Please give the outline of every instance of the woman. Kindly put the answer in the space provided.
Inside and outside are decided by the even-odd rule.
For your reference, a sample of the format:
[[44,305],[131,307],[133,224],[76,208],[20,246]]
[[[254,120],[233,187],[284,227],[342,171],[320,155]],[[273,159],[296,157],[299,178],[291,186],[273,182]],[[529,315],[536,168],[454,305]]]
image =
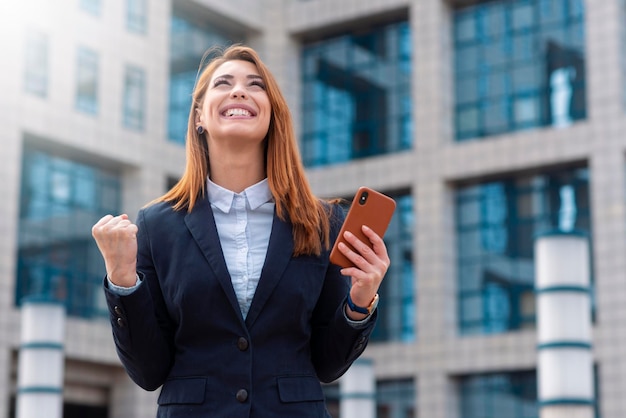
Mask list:
[[373,250],[349,233],[346,238],[356,252],[344,245],[339,249],[357,266],[343,269],[328,263],[329,251],[344,218],[336,203],[319,201],[311,192],[300,160],[289,110],[273,76],[253,49],[238,45],[229,47],[203,70],[194,89],[186,142],[187,162],[183,177],[171,190],[140,211],[136,225],[125,215],[103,217],[91,230],[106,263],[105,289],[117,352],[130,377],[145,390],[160,390],[158,417],[328,417],[320,382],[330,382],[341,376],[365,348],[376,319],[377,291],[390,262],[382,238],[364,226],[364,232],[373,245]]

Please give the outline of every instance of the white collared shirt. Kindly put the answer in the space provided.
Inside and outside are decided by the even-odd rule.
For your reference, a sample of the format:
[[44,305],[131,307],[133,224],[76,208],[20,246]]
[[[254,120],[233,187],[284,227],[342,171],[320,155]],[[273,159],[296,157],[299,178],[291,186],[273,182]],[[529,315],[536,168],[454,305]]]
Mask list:
[[275,205],[266,179],[247,188],[240,193],[235,193],[216,184],[209,179],[207,183],[208,187],[208,199],[212,207],[219,237],[226,264],[231,277],[232,283],[244,320],[247,315],[260,278],[261,273],[266,256],[271,232]]

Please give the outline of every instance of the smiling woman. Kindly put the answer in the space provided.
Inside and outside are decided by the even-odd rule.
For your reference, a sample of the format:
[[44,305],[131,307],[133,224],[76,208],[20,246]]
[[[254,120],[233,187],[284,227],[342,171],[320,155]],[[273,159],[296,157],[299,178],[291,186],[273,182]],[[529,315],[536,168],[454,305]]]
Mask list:
[[350,246],[340,250],[355,265],[344,269],[329,263],[329,252],[343,221],[343,212],[336,202],[322,201],[312,194],[301,163],[289,110],[275,80],[254,50],[235,44],[212,61],[199,76],[195,87],[186,138],[187,163],[183,176],[171,190],[141,210],[135,225],[126,214],[103,217],[91,230],[106,263],[105,289],[117,351],[130,377],[145,390],[160,388],[158,417],[329,417],[320,383],[338,379],[364,351],[377,318],[376,308],[368,311],[390,263],[382,237],[363,226],[364,240],[348,233],[345,237]]
[[[233,60],[224,63],[215,71],[208,83],[204,99],[196,109],[196,130],[206,131],[209,153],[209,162],[214,174],[224,173],[231,170],[217,169],[218,164],[236,164],[244,168],[243,172],[244,176],[228,176],[223,179],[212,179],[230,190],[241,192],[246,184],[254,184],[265,178],[264,155],[264,146],[263,141],[268,131],[271,113],[271,107],[264,82],[253,63],[241,60]],[[240,184],[233,184],[236,180]]]

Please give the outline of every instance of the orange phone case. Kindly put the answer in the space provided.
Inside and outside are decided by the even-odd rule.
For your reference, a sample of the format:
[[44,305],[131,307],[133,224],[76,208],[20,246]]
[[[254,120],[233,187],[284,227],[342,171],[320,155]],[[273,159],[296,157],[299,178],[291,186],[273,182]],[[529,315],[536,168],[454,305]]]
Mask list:
[[395,201],[389,197],[368,187],[360,187],[354,197],[347,215],[334,245],[330,254],[330,261],[335,264],[345,268],[353,266],[353,263],[338,250],[338,243],[343,242],[352,249],[354,249],[350,244],[346,242],[343,235],[346,230],[350,231],[363,242],[367,244],[372,248],[373,246],[363,232],[361,226],[366,225],[379,235],[382,239],[386,231],[396,207]]

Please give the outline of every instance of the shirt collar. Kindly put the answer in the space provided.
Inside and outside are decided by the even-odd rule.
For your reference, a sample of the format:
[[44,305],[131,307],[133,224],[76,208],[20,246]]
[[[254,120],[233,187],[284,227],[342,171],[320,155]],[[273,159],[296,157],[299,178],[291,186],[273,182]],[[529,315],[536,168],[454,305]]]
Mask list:
[[[244,196],[251,210],[256,210],[262,205],[272,200],[272,197],[267,178],[247,188],[239,194]],[[229,213],[231,207],[236,194],[232,191],[226,189],[207,179],[208,195],[209,202],[215,206],[221,211],[225,213]]]

